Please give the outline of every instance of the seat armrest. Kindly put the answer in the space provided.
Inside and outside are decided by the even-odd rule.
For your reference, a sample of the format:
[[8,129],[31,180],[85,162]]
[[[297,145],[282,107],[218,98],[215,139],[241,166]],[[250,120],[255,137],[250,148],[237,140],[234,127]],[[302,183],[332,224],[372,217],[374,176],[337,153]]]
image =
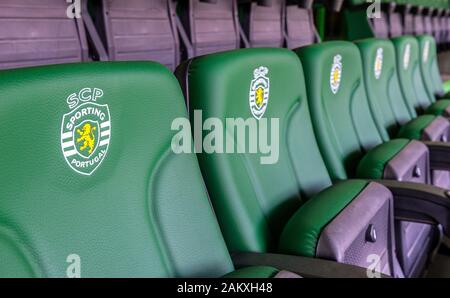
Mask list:
[[430,168],[433,170],[445,170],[450,171],[450,143],[446,142],[431,142],[425,141],[424,144],[428,147],[430,154]]
[[418,222],[432,224],[438,224],[442,225],[445,235],[450,236],[450,191],[446,189],[441,188],[431,185],[408,182],[403,182],[388,180],[374,180],[377,182],[385,186],[393,193],[394,199],[394,213],[396,218],[407,221]]
[[[234,264],[237,269],[252,266],[271,266],[281,270],[286,270],[307,278],[368,278],[367,269],[361,267],[315,258],[277,254],[265,253],[236,253],[232,254],[232,259]],[[380,273],[380,277],[390,277],[388,276]]]

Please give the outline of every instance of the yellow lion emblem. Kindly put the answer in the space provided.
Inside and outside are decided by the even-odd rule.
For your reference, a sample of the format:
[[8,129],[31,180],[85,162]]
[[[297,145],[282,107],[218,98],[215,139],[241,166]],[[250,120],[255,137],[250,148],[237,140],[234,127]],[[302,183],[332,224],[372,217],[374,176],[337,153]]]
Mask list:
[[262,105],[264,100],[264,89],[262,87],[258,87],[260,88],[257,88],[255,93],[256,97],[255,102],[258,107],[261,108]]
[[377,59],[375,67],[376,71],[381,71],[382,66],[381,64],[381,60],[379,59]]
[[83,127],[82,130],[78,129],[77,128],[77,133],[81,136],[77,139],[77,143],[83,142],[83,144],[80,148],[81,152],[82,151],[89,147],[88,153],[90,154],[93,152],[95,145],[95,137],[94,132],[97,128],[94,126],[93,128],[90,123],[86,123]]
[[338,69],[335,69],[333,73],[333,83],[336,84],[338,82],[340,73]]

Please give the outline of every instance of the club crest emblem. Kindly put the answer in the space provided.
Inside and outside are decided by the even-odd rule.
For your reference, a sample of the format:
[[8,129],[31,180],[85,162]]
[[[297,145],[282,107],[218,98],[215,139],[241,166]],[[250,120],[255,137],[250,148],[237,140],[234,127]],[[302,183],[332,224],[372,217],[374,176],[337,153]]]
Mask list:
[[270,81],[267,76],[269,72],[268,68],[262,66],[255,69],[253,74],[254,78],[251,82],[249,95],[249,99],[250,109],[252,114],[257,120],[261,119],[265,112],[268,104],[270,91]]
[[330,83],[331,91],[335,94],[338,92],[340,85],[342,73],[342,56],[340,55],[336,55],[333,59],[333,63],[331,69],[330,79]]
[[428,59],[430,47],[430,41],[428,40],[426,40],[424,44],[423,53],[423,62],[426,63]]
[[375,78],[378,80],[381,76],[383,64],[383,48],[378,48],[376,52],[376,56],[375,60],[374,69]]
[[405,70],[407,70],[409,66],[411,50],[411,45],[408,43],[405,47],[403,59],[403,65]]
[[111,120],[108,104],[100,104],[96,102],[104,95],[103,90],[99,89],[84,88],[78,93],[72,93],[67,99],[67,103],[71,111],[63,115],[61,129],[61,147],[64,158],[70,167],[76,172],[80,174],[89,176],[97,169],[105,158],[108,150],[111,136]]

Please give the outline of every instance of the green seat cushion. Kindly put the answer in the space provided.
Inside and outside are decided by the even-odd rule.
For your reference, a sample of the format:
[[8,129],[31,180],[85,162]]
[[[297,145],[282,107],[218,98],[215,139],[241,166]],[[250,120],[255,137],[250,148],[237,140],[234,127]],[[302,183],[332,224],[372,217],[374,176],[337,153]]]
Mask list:
[[443,87],[444,91],[446,94],[450,92],[450,81],[447,81],[443,83]]
[[225,275],[224,278],[271,278],[275,276],[275,275],[280,271],[272,267],[264,266],[254,266],[252,267],[247,267],[236,270]]
[[382,179],[384,175],[384,171],[386,164],[408,144],[411,140],[403,139],[395,139],[377,146],[371,150],[363,157],[358,166],[356,174],[358,178],[373,179]]
[[339,183],[324,190],[307,202],[294,214],[286,225],[280,238],[279,249],[281,253],[311,257],[315,257],[316,248],[322,229],[338,215],[366,186],[368,182],[360,180],[348,180]]
[[429,106],[425,112],[428,114],[437,115],[435,116],[443,115],[441,116],[446,115],[446,110],[450,105],[450,99],[443,99],[436,101],[436,102]]
[[359,5],[364,4],[367,2],[364,0],[348,0],[347,2],[351,5]]
[[419,140],[421,139],[423,130],[427,127],[436,119],[436,116],[432,115],[421,115],[402,126],[398,134],[398,138],[411,139]]

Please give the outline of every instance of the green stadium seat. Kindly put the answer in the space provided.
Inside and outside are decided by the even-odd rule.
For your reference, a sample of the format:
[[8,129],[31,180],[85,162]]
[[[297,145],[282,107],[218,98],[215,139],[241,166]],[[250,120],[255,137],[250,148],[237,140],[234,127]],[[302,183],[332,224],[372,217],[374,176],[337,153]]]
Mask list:
[[423,77],[420,64],[421,56],[420,58],[419,42],[415,37],[409,36],[404,36],[391,39],[396,49],[397,65],[397,69],[401,87],[404,97],[411,112],[414,110],[419,114],[423,113],[446,116],[450,116],[450,100],[443,99],[436,102],[435,96],[427,90]]
[[[218,151],[198,151],[199,162],[209,194],[230,252],[237,254],[245,252],[260,253],[284,253],[315,258],[323,258],[367,268],[366,258],[370,254],[377,254],[375,246],[362,239],[370,229],[367,214],[380,211],[378,200],[391,196],[389,190],[377,183],[364,180],[344,180],[333,184],[315,138],[310,116],[301,63],[295,54],[285,49],[246,49],[194,58],[181,65],[175,72],[184,89],[187,99],[192,123],[198,122],[199,110],[204,119],[240,119],[248,122],[246,129],[250,130],[253,125],[261,129],[274,127],[273,119],[278,119],[279,123],[279,157],[276,163],[262,165],[260,159],[264,154],[257,152],[247,152],[222,154]],[[433,236],[429,226],[421,226],[413,231],[420,237],[414,239],[418,249],[408,249],[412,254],[411,259],[426,256]],[[236,127],[225,127],[223,133],[231,138],[233,148],[247,148],[251,137],[259,134],[251,131],[241,139],[237,139]],[[396,265],[396,259],[388,244],[386,255],[394,256],[393,262],[388,262],[382,257],[382,272],[400,277],[404,274]],[[386,231],[393,225],[382,226],[375,224],[380,239],[387,239]],[[254,93],[257,89],[254,84],[263,88],[259,106],[255,107]],[[254,119],[254,109],[258,112],[265,110],[259,121]],[[209,125],[210,130],[203,131],[203,139],[207,139],[212,129]],[[411,265],[419,271],[421,266]],[[339,223],[331,218],[339,219]],[[377,218],[371,222],[379,222]],[[408,272],[414,271],[408,267]]]
[[[0,204],[1,231],[0,240],[0,277],[66,277],[77,272],[71,265],[78,263],[81,277],[219,277],[233,272],[234,267],[207,196],[196,159],[193,154],[176,155],[171,149],[171,139],[174,134],[170,129],[173,118],[187,116],[182,93],[174,76],[163,65],[147,62],[127,62],[129,63],[75,64],[5,71],[0,74],[0,91],[2,95],[0,114],[0,164],[0,186],[2,193]],[[232,277],[270,277],[279,273],[272,267],[258,267],[231,273]]]
[[[430,183],[429,154],[427,146],[417,140],[401,139],[390,140],[387,132],[381,134],[371,114],[364,84],[362,64],[358,47],[351,42],[339,41],[334,41],[295,50],[302,62],[304,68],[308,100],[314,129],[318,144],[330,175],[333,180],[344,180],[349,178],[386,179],[419,183]],[[399,259],[407,276],[417,270],[416,266],[424,261],[429,252],[430,246],[413,247],[412,243],[426,239],[431,239],[437,232],[436,227],[426,224],[415,223],[404,221],[397,221],[397,246],[400,250]]]
[[[302,61],[305,71],[305,77],[313,123],[318,142],[330,173],[333,179],[345,179],[356,176],[359,163],[366,153],[377,147],[381,146],[393,155],[397,154],[407,146],[413,146],[418,150],[423,147],[426,161],[428,155],[427,150],[421,143],[404,139],[391,142],[387,133],[380,134],[375,122],[371,114],[364,85],[360,55],[358,48],[352,43],[343,41],[327,42],[321,46],[311,46],[296,51]],[[359,174],[364,174],[366,178],[377,179],[386,178],[385,163],[376,163],[377,168],[359,166]],[[427,175],[428,167],[422,169],[424,173],[419,180],[412,177],[400,177],[417,182],[428,182]],[[360,171],[372,169],[375,175],[369,175]],[[416,163],[422,159],[417,156]]]
[[[388,133],[386,137],[395,138],[395,137],[427,141],[446,142],[449,138],[449,130],[450,124],[448,120],[442,116],[426,115],[417,116],[416,112],[412,109],[408,110],[407,106],[400,87],[397,71],[396,56],[394,47],[391,41],[382,39],[364,39],[356,42],[361,54],[366,92],[368,99],[371,113],[375,120],[378,130],[381,135]],[[432,181],[434,185],[446,188],[450,188],[450,176],[448,171],[432,171]]]
[[444,93],[443,84],[440,74],[437,57],[437,49],[435,40],[432,36],[428,35],[421,35],[416,37],[419,43],[419,50],[420,56],[419,62],[422,73],[425,86],[430,96],[441,97],[445,95]]

